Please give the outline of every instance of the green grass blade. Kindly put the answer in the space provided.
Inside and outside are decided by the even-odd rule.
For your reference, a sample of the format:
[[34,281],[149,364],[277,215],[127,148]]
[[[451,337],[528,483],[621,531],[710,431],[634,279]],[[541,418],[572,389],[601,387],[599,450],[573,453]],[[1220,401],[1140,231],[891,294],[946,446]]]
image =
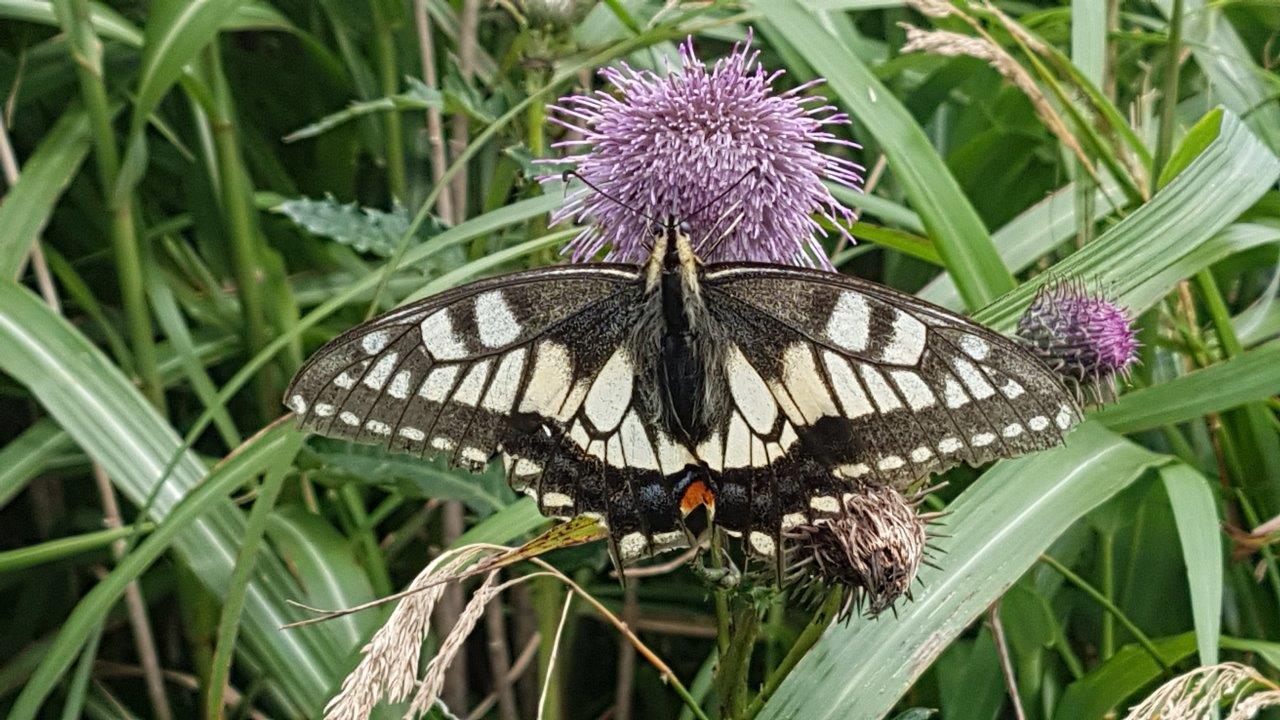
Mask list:
[[1180,464],[1161,468],[1161,478],[1172,507],[1189,582],[1197,644],[1201,666],[1218,663],[1218,646],[1220,637],[1223,590],[1223,555],[1217,506],[1207,478],[1191,467]]
[[303,444],[303,436],[297,433],[286,433],[286,440],[273,455],[245,526],[242,542],[226,592],[218,625],[214,654],[210,664],[206,692],[205,719],[220,720],[225,716],[224,690],[229,680],[234,651],[244,609],[246,596],[270,515],[287,475],[291,471],[293,459]]
[[1050,544],[1078,518],[1116,493],[1152,467],[1167,459],[1126,441],[1088,421],[1069,434],[1064,447],[997,464],[950,505],[941,531],[951,536],[934,541],[946,553],[940,569],[922,568],[919,575],[922,587],[913,601],[898,608],[897,617],[855,618],[847,625],[833,625],[764,707],[760,718],[822,718],[878,719],[890,711],[901,696],[949,643],[1027,570]]
[[1264,400],[1274,395],[1280,386],[1280,342],[1272,342],[1206,368],[1192,372],[1161,384],[1126,393],[1115,403],[1104,407],[1092,415],[1094,419],[1117,432],[1130,433],[1188,421],[1212,412],[1220,412],[1251,402]]
[[[1146,282],[1155,276],[1182,279],[1196,272],[1186,258],[1252,205],[1280,178],[1280,161],[1235,115],[1217,110],[1219,120],[1216,137],[1185,170],[1147,202],[1086,247],[1055,266],[1056,275],[1103,283],[1111,295],[1139,314],[1169,292],[1171,285],[1157,286]],[[975,315],[982,322],[1009,333],[1039,287],[1052,278],[1041,275],[991,304]]]
[[215,510],[231,492],[291,449],[296,442],[296,434],[291,427],[281,424],[265,431],[240,453],[231,456],[175,505],[163,522],[133,551],[120,560],[116,567],[81,600],[63,624],[47,653],[15,702],[9,720],[34,720],[47,697],[111,609],[119,600],[128,584],[136,579],[184,533],[189,533],[200,517]]
[[4,507],[13,497],[23,490],[30,481],[40,474],[55,456],[73,450],[76,444],[54,423],[44,420],[33,425],[0,449],[0,508]]
[[65,112],[22,167],[18,182],[8,190],[0,207],[0,278],[13,279],[48,221],[63,192],[77,173],[87,154],[91,144],[90,124],[87,116],[80,108]]
[[[180,501],[198,487],[208,471],[193,452],[182,450],[181,441],[132,384],[87,340],[28,291],[11,283],[0,282],[0,369],[28,388],[44,408],[105,470],[121,493],[140,506],[155,488],[171,458],[179,458],[162,486],[156,493],[152,516],[164,520]],[[244,639],[275,685],[291,700],[304,707],[318,707],[339,674],[341,659],[350,649],[322,625],[287,634],[278,632],[279,626],[298,617],[284,600],[296,593],[296,583],[277,557],[261,558],[246,607]],[[182,561],[215,593],[224,593],[244,523],[243,515],[227,500],[196,521],[178,538],[175,547]]]
[[[17,572],[29,568],[74,557],[97,550],[105,549],[117,540],[128,538],[141,530],[131,526],[109,529],[52,540],[0,553],[0,574]],[[152,526],[148,525],[140,531],[144,532]]]
[[[143,40],[143,33],[114,10],[99,3],[90,3],[90,17],[93,28],[104,40],[115,40],[134,47],[141,47]],[[50,0],[0,0],[0,18],[43,24],[56,27],[58,23]]]
[[829,84],[845,109],[865,127],[886,154],[889,168],[922,221],[933,244],[970,309],[982,306],[1014,288],[1014,280],[1002,261],[984,225],[922,129],[898,99],[884,86],[858,57],[836,40],[813,14],[795,0],[755,0],[754,6]]

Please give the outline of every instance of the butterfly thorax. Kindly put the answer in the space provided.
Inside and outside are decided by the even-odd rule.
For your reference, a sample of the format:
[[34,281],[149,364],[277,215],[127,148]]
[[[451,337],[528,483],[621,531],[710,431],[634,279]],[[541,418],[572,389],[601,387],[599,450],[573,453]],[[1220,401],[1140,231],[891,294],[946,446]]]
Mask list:
[[648,347],[658,352],[638,354],[656,359],[639,373],[648,381],[651,411],[674,438],[692,446],[702,441],[723,421],[725,380],[723,370],[723,342],[715,322],[706,308],[700,286],[702,266],[686,234],[669,225],[655,236],[653,251],[646,267],[646,289],[650,310],[634,332],[633,347]]

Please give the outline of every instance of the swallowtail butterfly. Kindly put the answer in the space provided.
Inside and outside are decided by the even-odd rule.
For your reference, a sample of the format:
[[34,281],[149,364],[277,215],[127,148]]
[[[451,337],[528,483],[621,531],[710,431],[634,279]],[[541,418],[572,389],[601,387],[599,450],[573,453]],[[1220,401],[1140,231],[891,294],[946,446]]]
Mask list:
[[844,495],[874,484],[910,485],[963,461],[974,465],[1053,446],[1079,418],[1078,407],[1051,371],[1013,341],[944,309],[876,284],[835,273],[769,264],[733,263],[703,265],[683,230],[669,223],[655,232],[651,256],[644,265],[601,263],[550,267],[481,280],[391,311],[338,337],[316,353],[295,377],[284,399],[307,430],[425,456],[439,455],[475,472],[501,454],[510,484],[534,497],[542,513],[552,517],[593,516],[610,529],[615,553],[626,559],[688,543],[686,516],[698,509],[761,555],[774,556],[788,527],[842,512]]

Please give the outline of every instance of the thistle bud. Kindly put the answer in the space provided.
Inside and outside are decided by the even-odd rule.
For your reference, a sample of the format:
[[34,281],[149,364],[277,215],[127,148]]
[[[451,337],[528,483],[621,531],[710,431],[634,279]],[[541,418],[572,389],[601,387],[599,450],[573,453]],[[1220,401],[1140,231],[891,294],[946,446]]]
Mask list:
[[1115,376],[1126,376],[1136,360],[1139,345],[1128,310],[1098,293],[1091,293],[1081,282],[1051,282],[1041,287],[1030,305],[1019,320],[1017,334],[1027,348],[1079,390],[1088,389],[1099,399],[1103,387],[1109,388],[1114,395]]

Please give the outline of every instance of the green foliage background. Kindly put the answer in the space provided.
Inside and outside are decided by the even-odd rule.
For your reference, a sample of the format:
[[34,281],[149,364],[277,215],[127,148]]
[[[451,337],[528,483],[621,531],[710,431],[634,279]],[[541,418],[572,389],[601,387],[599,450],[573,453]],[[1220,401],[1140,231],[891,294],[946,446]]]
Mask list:
[[[687,34],[710,59],[754,29],[766,66],[789,69],[785,84],[823,75],[875,180],[870,194],[837,193],[862,211],[856,247],[829,247],[842,270],[916,293],[1009,332],[1038,286],[1051,276],[1080,276],[1139,314],[1145,362],[1118,401],[1095,412],[1057,451],[948,474],[937,566],[923,570],[915,599],[890,616],[822,629],[781,594],[766,591],[752,656],[726,677],[709,590],[683,568],[619,588],[599,545],[560,551],[549,559],[630,622],[712,716],[776,718],[927,717],[926,707],[960,720],[1013,717],[988,608],[997,605],[1020,703],[1028,718],[1071,720],[1115,716],[1178,671],[1233,658],[1280,678],[1280,576],[1267,535],[1243,536],[1280,513],[1280,199],[1279,6],[1260,0],[1106,0],[962,3],[963,12],[932,18],[897,0],[753,0],[691,3],[607,0],[564,25],[533,20],[531,2],[459,0],[207,0],[100,3],[81,0],[0,0],[0,188],[0,598],[0,711],[14,717],[315,717],[384,618],[381,609],[286,632],[279,626],[306,616],[288,601],[342,608],[395,591],[444,546],[471,540],[518,543],[545,523],[494,474],[472,477],[368,449],[301,437],[278,418],[281,389],[306,354],[365,315],[493,272],[552,263],[570,231],[545,225],[563,190],[530,182],[531,162],[561,135],[542,107],[556,96],[595,82],[590,71],[615,60],[658,69]],[[564,597],[564,588],[540,580],[494,607],[446,694],[456,716],[533,717]],[[692,717],[692,712],[590,609],[578,609],[548,681],[547,718]],[[979,58],[904,52],[909,25],[982,39],[1030,80],[1018,87]],[[535,661],[489,711],[482,702],[526,647]],[[430,113],[441,115],[447,164],[433,163]],[[424,54],[439,77],[424,81]]]

